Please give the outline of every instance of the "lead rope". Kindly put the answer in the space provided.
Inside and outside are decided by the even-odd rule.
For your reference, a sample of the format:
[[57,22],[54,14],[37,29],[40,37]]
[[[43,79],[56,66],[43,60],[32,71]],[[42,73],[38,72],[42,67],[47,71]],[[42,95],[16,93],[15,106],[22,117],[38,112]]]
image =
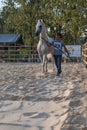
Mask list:
[[58,50],[60,50],[64,55],[70,59],[71,62],[72,60],[70,56],[68,52],[68,55],[61,49],[59,47],[55,46],[51,43],[46,40],[45,38],[41,37],[44,41],[45,39],[45,42],[48,44],[46,45],[50,44]]

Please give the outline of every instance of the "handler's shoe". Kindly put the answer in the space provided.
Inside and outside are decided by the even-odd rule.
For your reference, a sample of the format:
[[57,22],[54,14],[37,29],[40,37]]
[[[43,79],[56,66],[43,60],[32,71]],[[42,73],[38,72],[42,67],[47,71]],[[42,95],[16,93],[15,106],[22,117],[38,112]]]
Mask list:
[[57,72],[60,74],[62,71]]
[[58,72],[56,75],[57,76],[59,76]]
[[56,75],[57,76],[59,76],[60,75],[62,71],[58,71]]

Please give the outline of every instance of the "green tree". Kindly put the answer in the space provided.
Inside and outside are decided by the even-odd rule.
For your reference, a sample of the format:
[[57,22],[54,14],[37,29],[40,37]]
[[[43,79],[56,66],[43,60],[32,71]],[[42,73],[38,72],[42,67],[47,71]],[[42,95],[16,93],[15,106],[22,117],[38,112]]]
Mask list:
[[35,26],[38,19],[44,19],[46,24],[47,28],[50,28],[49,36],[54,38],[55,37],[55,33],[59,31],[60,32],[64,35],[65,42],[68,44],[78,44],[78,39],[85,30],[86,28],[87,30],[87,4],[86,0],[45,0],[5,0],[5,3],[6,5],[1,13],[0,22],[0,27],[3,32],[1,33],[21,33],[23,37],[25,44],[32,44],[37,43],[38,39],[35,39],[34,32],[35,34]]

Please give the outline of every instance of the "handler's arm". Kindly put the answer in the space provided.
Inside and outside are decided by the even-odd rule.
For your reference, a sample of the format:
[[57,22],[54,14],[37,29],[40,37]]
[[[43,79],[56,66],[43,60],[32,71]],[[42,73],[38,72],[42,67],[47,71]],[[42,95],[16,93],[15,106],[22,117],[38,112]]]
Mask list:
[[47,46],[51,47],[52,45],[52,43],[46,42]]
[[65,52],[69,53],[68,50],[64,44],[64,48]]
[[42,39],[46,42],[47,46],[51,47],[52,45],[52,43],[47,40],[43,38]]
[[69,52],[65,45],[64,44],[64,49],[68,56],[69,58],[70,56]]

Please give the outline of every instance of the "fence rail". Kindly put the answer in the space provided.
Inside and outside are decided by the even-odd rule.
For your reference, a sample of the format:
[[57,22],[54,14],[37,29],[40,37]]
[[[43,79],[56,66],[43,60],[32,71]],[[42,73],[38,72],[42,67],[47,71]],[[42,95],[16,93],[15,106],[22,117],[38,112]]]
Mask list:
[[3,46],[5,47],[1,46],[0,47],[0,62],[9,62],[7,61],[12,62],[20,62],[18,61],[27,62],[39,62],[40,61],[38,55],[37,51],[36,50],[35,46],[30,47],[32,46],[20,46],[22,47],[16,46]]
[[87,42],[83,45],[82,50],[82,56],[83,62],[87,68]]
[[[0,62],[40,62],[40,60],[35,46],[0,46]],[[72,58],[72,62],[78,62],[79,61],[80,62],[81,61],[81,57],[77,58],[79,57],[70,57]],[[69,62],[69,59],[67,57],[63,57],[62,60],[64,62]]]

